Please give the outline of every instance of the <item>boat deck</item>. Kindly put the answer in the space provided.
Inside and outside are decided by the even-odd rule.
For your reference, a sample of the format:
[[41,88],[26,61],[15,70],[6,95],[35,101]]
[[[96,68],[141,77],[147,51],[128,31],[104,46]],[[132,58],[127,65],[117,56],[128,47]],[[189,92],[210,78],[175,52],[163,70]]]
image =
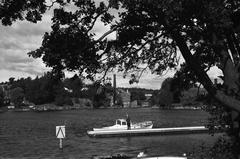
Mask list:
[[135,136],[154,135],[162,135],[181,134],[185,134],[200,133],[204,133],[208,132],[208,128],[207,128],[203,126],[196,126],[192,127],[184,127],[166,128],[161,128],[143,129],[124,130],[119,130],[115,131],[111,130],[107,131],[88,131],[87,134],[91,137],[111,137],[120,136],[124,137],[131,136]]

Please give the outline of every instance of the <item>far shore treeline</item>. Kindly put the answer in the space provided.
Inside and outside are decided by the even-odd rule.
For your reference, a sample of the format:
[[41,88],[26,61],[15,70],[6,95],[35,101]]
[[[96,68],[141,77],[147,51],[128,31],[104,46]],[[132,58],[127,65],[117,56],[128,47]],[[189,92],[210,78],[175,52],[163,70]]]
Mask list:
[[67,106],[88,107],[92,108],[109,107],[152,107],[169,108],[177,105],[188,106],[201,107],[202,103],[198,100],[203,96],[205,96],[206,92],[203,88],[198,88],[194,86],[187,90],[183,91],[176,90],[176,82],[171,78],[165,79],[160,90],[156,90],[141,88],[126,88],[118,87],[115,91],[115,102],[113,102],[114,94],[114,90],[111,79],[109,78],[101,82],[97,81],[87,84],[84,82],[83,78],[75,74],[73,77],[69,78],[59,79],[51,72],[46,72],[43,76],[34,78],[24,78],[16,79],[12,77],[8,81],[0,83],[0,107],[13,105],[17,108],[32,105],[37,105],[50,104],[54,106]]

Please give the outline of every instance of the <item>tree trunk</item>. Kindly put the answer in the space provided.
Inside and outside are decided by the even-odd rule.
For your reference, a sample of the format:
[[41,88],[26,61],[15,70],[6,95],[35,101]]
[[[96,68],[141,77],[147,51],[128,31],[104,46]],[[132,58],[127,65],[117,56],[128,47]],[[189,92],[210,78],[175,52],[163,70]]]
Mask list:
[[[234,98],[238,97],[239,89],[239,69],[239,57],[238,52],[235,47],[233,43],[232,39],[230,35],[226,35],[228,43],[228,48],[229,46],[230,50],[229,52],[224,45],[224,40],[220,38],[218,38],[216,34],[213,33],[213,44],[217,46],[218,49],[215,50],[216,53],[220,53],[221,61],[221,68],[224,76],[224,80],[223,87],[224,85],[224,90],[223,90],[225,94],[232,98]],[[238,141],[240,137],[239,132],[239,111],[233,110],[231,111],[232,125],[232,129],[233,133],[232,136],[234,139],[234,141]],[[229,105],[235,103],[229,99],[222,96],[221,95],[221,100],[219,96],[217,99],[222,101],[223,102],[229,102],[228,106]]]
[[[238,70],[239,68],[238,64],[234,65],[234,63],[230,56],[226,50],[219,50],[222,56],[221,61],[224,65],[223,65],[222,69],[224,76],[224,86],[225,90],[219,90],[215,87],[205,71],[203,69],[199,63],[194,57],[191,53],[185,41],[178,31],[172,30],[172,36],[173,38],[176,42],[186,62],[193,70],[196,74],[199,80],[203,85],[205,88],[209,93],[211,95],[224,106],[231,109],[232,111],[232,118],[234,137],[234,141],[239,141],[240,139],[239,123],[240,123],[239,119],[240,107],[240,101],[236,99],[237,92],[238,94],[239,92],[239,87],[238,82],[239,78],[239,74]],[[237,152],[238,153],[236,157],[240,159],[240,154]]]
[[[214,97],[226,107],[236,111],[239,112],[240,112],[240,101],[235,98],[232,96],[228,95],[222,90],[217,90],[214,86],[212,82],[205,71],[199,66],[201,66],[191,53],[185,41],[181,35],[178,32],[174,31],[173,30],[172,35],[173,39],[176,41],[179,48],[187,64],[191,67],[198,77],[199,81],[203,84],[204,88],[208,91],[208,93]],[[233,85],[229,84],[229,89],[234,91],[235,85]],[[231,74],[233,73],[229,73],[229,76],[233,75]]]

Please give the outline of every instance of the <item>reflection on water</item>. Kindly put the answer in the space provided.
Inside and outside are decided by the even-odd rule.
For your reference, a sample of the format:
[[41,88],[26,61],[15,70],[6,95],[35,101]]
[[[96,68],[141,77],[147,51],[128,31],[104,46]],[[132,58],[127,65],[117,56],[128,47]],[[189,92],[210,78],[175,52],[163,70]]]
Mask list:
[[[137,155],[140,151],[145,150],[151,155],[180,155],[191,150],[195,146],[202,144],[204,142],[211,144],[216,138],[206,134],[182,135],[156,136],[149,136],[104,138],[90,138],[86,135],[86,131],[94,127],[100,127],[114,124],[114,120],[117,118],[124,118],[127,111],[130,116],[132,121],[140,122],[138,121],[152,120],[155,127],[193,126],[203,125],[206,121],[208,114],[198,110],[163,110],[141,109],[103,109],[99,110],[82,110],[72,111],[50,112],[39,113],[31,112],[11,112],[1,113],[0,118],[0,157],[5,158],[89,158],[93,155],[107,155],[117,153],[125,153],[133,155]],[[55,136],[55,125],[66,125],[66,137],[63,141],[63,151],[58,149],[59,140]]]

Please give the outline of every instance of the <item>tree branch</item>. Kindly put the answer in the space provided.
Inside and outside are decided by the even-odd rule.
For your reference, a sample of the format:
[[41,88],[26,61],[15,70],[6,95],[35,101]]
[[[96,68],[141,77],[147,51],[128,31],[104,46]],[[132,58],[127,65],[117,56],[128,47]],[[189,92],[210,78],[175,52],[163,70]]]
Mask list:
[[101,41],[107,36],[113,32],[117,30],[116,29],[120,26],[114,26],[113,28],[105,33],[99,38],[94,42],[97,43]]
[[194,71],[199,78],[199,80],[210,94],[214,96],[216,94],[216,90],[207,74],[206,74],[200,64],[191,53],[185,41],[178,31],[172,30],[170,30],[170,32],[173,38],[176,42],[183,56],[186,61],[186,62]]
[[88,34],[89,32],[94,26],[98,18],[104,13],[108,11],[109,7],[108,5],[107,9],[101,12],[94,17],[93,20],[92,24],[87,31]]
[[214,87],[212,82],[208,76],[203,70],[200,66],[199,62],[196,60],[189,50],[186,43],[181,35],[175,30],[170,30],[173,38],[176,42],[187,64],[191,67],[198,77],[200,82],[201,82],[204,87],[209,93],[211,95],[217,100],[224,105],[224,106],[237,111],[240,112],[240,101],[231,96],[226,95],[223,91],[218,90]]
[[55,3],[57,3],[57,1],[53,1],[51,0],[51,4],[48,6],[47,4],[46,6],[48,9],[49,10],[52,8]]
[[232,35],[233,41],[235,45],[239,56],[240,56],[240,48],[238,40],[234,33]]
[[145,72],[148,67],[148,65],[141,70],[140,75],[138,75],[138,79],[136,80],[140,81],[139,80],[144,72],[144,70]]
[[227,36],[227,42],[232,55],[232,59],[234,64],[236,65],[238,62],[237,62],[239,58],[239,56],[235,47],[233,41],[231,34],[229,35],[230,34],[225,35]]

